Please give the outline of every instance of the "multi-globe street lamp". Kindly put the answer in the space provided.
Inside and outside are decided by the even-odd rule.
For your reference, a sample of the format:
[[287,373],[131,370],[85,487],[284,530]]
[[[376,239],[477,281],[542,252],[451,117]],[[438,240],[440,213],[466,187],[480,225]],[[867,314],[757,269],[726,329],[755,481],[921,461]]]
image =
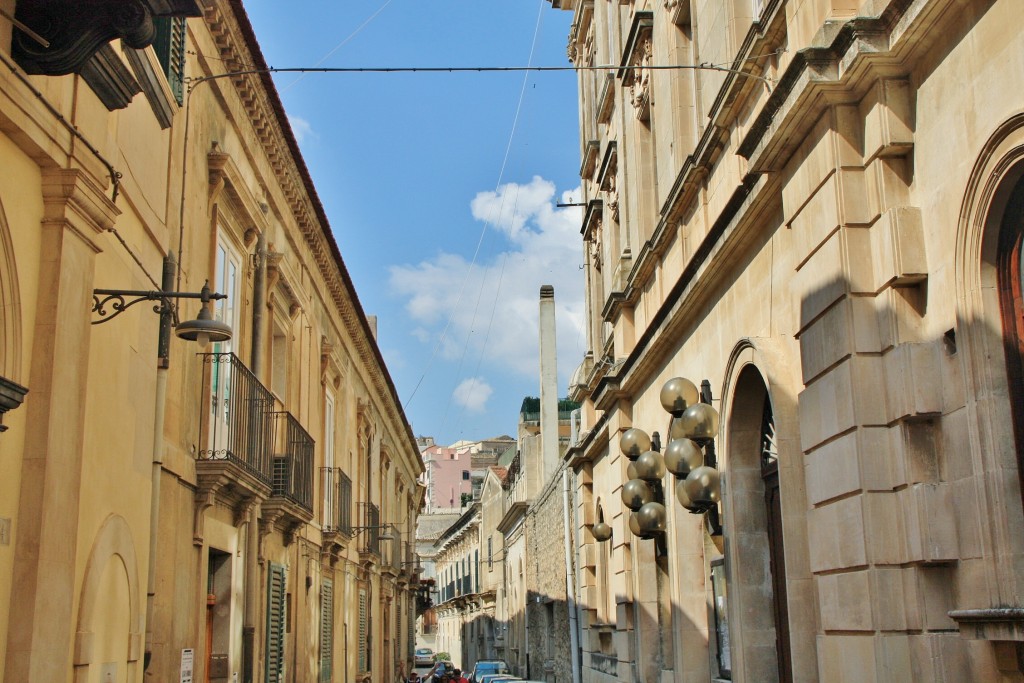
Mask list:
[[[628,521],[630,532],[643,539],[657,538],[666,531],[667,517],[663,484],[666,473],[671,473],[676,480],[675,495],[681,505],[693,514],[711,513],[708,520],[714,534],[720,529],[717,518],[717,505],[721,497],[721,484],[713,442],[719,430],[719,414],[711,405],[710,383],[705,379],[700,390],[688,379],[677,377],[667,381],[659,392],[662,405],[670,415],[669,440],[662,454],[661,439],[657,430],[650,435],[638,428],[631,428],[624,431],[619,440],[620,451],[630,460],[627,470],[628,481],[623,484],[621,494],[623,504],[631,511]],[[608,541],[612,535],[612,527],[601,518],[592,526],[592,535],[600,542]]]

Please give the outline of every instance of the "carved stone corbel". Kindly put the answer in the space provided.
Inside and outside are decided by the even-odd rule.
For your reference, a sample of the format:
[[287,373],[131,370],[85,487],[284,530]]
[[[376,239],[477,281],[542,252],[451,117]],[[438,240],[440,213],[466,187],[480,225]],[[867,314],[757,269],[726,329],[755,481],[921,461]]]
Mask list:
[[261,501],[255,497],[243,498],[234,508],[233,513],[233,524],[237,529],[249,521],[250,515],[253,509],[259,506]]
[[205,524],[206,513],[209,508],[214,506],[216,502],[216,487],[212,487],[207,489],[201,489],[196,491],[194,503],[194,526],[193,541],[194,545],[199,546],[204,545]]

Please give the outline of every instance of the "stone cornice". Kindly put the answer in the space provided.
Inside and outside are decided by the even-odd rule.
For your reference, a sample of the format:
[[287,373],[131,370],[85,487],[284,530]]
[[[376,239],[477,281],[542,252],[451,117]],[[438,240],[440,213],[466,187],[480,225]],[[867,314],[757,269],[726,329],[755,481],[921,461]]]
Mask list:
[[[325,214],[301,155],[269,73],[236,75],[230,79],[284,196],[291,214],[324,282],[340,317],[341,329],[350,333],[353,346],[364,367],[380,370],[368,373],[367,385],[373,387],[381,414],[386,415],[397,434],[404,432],[406,444],[402,451],[411,461],[413,471],[419,475],[423,470],[415,439],[366,317],[330,230]],[[217,2],[205,8],[204,16],[221,56],[225,70],[267,69],[251,26],[239,5]],[[225,4],[231,7],[230,17],[221,9]]]

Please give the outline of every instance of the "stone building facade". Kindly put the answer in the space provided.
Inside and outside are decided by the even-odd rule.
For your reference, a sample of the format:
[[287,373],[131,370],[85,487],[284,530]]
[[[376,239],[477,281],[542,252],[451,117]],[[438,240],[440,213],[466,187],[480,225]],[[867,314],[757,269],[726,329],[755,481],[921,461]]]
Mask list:
[[[1022,470],[1021,240],[1024,233],[1024,39],[1016,0],[732,0],[728,2],[553,0],[553,6],[574,13],[568,57],[580,70],[582,187],[587,208],[581,230],[586,261],[588,349],[571,392],[582,403],[581,438],[567,456],[577,476],[583,681],[1020,681],[1024,592]],[[633,535],[621,494],[629,463],[618,446],[625,429],[637,427],[670,439],[671,422],[659,399],[663,384],[680,375],[702,385],[721,418],[714,441],[722,493],[713,515],[690,515],[677,499],[673,475],[664,476],[666,530],[649,541]],[[611,525],[611,539],[597,543],[591,526],[601,520]]]
[[[0,369],[0,464],[0,681],[173,681],[190,675],[204,682],[393,679],[409,665],[413,642],[413,532],[423,497],[421,459],[367,318],[360,305],[241,3],[225,0],[40,1],[2,0],[0,20]],[[221,297],[202,304],[212,318],[190,332],[205,348],[171,336],[193,325],[205,281]]]
[[[576,609],[576,602],[567,585],[566,562],[573,560],[573,554],[566,554],[566,528],[568,524],[572,536],[574,510],[567,512],[565,491],[566,481],[562,474],[564,468],[560,468],[534,500],[526,516],[526,615],[529,659],[524,676],[531,680],[542,680],[551,683],[568,683],[573,680],[573,658],[571,633],[576,624],[570,624],[570,613]],[[568,547],[574,547],[574,539],[570,537]]]
[[[480,645],[478,634],[483,632],[482,623],[487,619],[480,593],[480,512],[478,504],[473,504],[438,538],[433,559],[438,583],[438,598],[434,609],[437,615],[437,651],[448,653],[455,667],[468,667],[479,658],[478,652]],[[493,614],[493,603],[490,607]]]

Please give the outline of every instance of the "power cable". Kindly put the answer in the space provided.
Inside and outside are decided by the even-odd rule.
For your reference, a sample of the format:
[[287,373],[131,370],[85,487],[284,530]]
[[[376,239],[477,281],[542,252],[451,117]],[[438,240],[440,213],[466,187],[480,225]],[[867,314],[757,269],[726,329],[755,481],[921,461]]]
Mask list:
[[[481,351],[474,374],[473,382],[468,389],[468,395],[462,402],[462,409],[456,422],[456,432],[461,423],[473,392],[478,386],[475,376],[479,369],[489,336],[499,296],[507,255],[506,251],[499,273],[498,284]],[[495,193],[500,190],[509,159],[529,81],[529,72],[524,77],[505,152],[496,184]],[[466,340],[456,375],[460,376],[462,367],[469,345],[484,289],[484,281],[482,280]],[[469,274],[475,266],[488,226],[495,223],[493,210],[490,218],[484,222],[465,282],[468,282]],[[543,15],[543,0],[541,0],[527,64],[532,64]],[[507,193],[503,193],[497,212],[497,221],[503,215]],[[445,426],[453,394],[450,394],[439,430]],[[514,224],[518,202],[518,187],[517,185],[511,219]],[[457,309],[452,309],[451,315],[453,318]]]
[[[328,59],[342,47],[355,37],[359,33],[381,13],[393,0],[386,0],[386,2],[359,26],[318,61],[314,66],[319,66]],[[281,94],[285,93],[305,78],[307,74],[304,73],[280,90]]]

